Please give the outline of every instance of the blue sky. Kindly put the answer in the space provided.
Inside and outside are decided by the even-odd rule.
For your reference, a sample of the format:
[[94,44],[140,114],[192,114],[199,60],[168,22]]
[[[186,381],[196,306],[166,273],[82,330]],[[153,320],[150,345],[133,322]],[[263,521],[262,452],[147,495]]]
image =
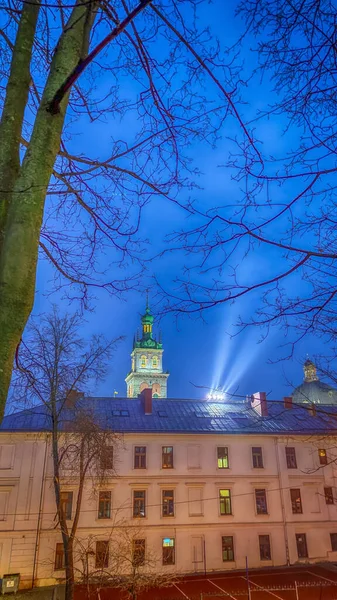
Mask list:
[[[254,294],[234,304],[227,303],[199,316],[182,316],[177,320],[172,313],[156,318],[155,331],[162,330],[164,349],[164,368],[171,372],[168,384],[168,395],[172,397],[203,397],[207,391],[196,386],[210,387],[218,384],[233,392],[244,395],[259,391],[267,391],[270,398],[276,399],[288,394],[292,384],[297,385],[303,380],[302,365],[307,353],[311,356],[320,352],[320,342],[309,337],[299,344],[291,361],[278,362],[279,358],[287,354],[283,346],[288,340],[282,329],[274,328],[264,340],[261,330],[249,328],[239,335],[233,336],[236,332],[235,325],[240,315],[246,321],[260,302],[259,294]],[[140,324],[140,317],[145,307],[145,294],[130,292],[121,301],[100,289],[95,295],[94,310],[83,315],[83,336],[102,332],[111,339],[123,336],[112,360],[107,379],[94,392],[98,395],[111,395],[115,389],[122,397],[126,390],[124,379],[130,367],[130,357],[133,336]],[[228,138],[236,134],[235,124],[226,121],[222,135],[215,148],[201,142],[191,147],[190,154],[201,173],[197,181],[201,189],[194,193],[196,200],[202,208],[234,202],[240,198],[239,186],[231,179],[232,173],[223,167],[230,148]],[[76,134],[69,142],[69,146],[74,152],[80,149],[102,157],[109,155],[112,137],[117,138],[124,134],[126,123],[130,138],[136,125],[133,115],[128,115],[127,122],[108,117],[105,121],[90,124],[84,117],[75,127]],[[155,200],[144,212],[141,233],[150,240],[148,255],[154,255],[165,247],[167,235],[187,224],[185,213],[166,200]],[[200,19],[205,21],[214,36],[218,36],[224,47],[233,44],[242,30],[242,24],[234,15],[235,4],[219,1],[201,4]],[[172,289],[174,277],[180,276],[183,264],[189,264],[190,258],[177,253],[171,253],[151,263],[148,272],[150,299],[155,312],[160,310],[151,276],[155,275],[163,286]],[[285,152],[297,137],[297,132],[293,130],[282,136],[286,121],[278,116],[258,125],[258,137],[262,140],[265,152],[273,154]],[[51,303],[60,302],[63,310],[73,310],[77,307],[63,299],[61,293],[50,295],[51,268],[43,261],[39,261],[36,298],[34,313],[38,314],[49,309]],[[267,80],[262,83],[256,78],[242,91],[244,98],[250,102],[241,109],[246,120],[253,118],[258,110],[266,109],[272,100],[271,85]],[[280,257],[277,252],[266,253],[257,251],[241,264],[241,275],[250,278],[269,276]],[[250,73],[256,63],[256,55],[250,50],[254,40],[245,42],[239,57],[244,64],[244,72]],[[137,87],[128,81],[123,90],[124,95],[137,93]],[[108,86],[107,75],[103,73],[99,83],[102,90]],[[217,92],[210,81],[208,93],[217,97]],[[294,280],[291,285],[300,285],[300,280]],[[280,199],[287,191],[279,190]]]

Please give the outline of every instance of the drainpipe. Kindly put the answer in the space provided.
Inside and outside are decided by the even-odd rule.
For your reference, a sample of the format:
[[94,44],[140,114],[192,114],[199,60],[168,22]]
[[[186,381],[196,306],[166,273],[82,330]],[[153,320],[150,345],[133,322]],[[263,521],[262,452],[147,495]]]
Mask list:
[[290,564],[289,550],[288,539],[285,510],[284,504],[283,493],[283,487],[281,477],[281,473],[279,457],[278,448],[277,438],[274,438],[275,449],[277,466],[278,478],[280,490],[280,496],[282,515],[284,534],[286,557],[287,566],[291,565]]
[[37,561],[39,545],[42,516],[42,505],[44,493],[45,483],[45,476],[47,457],[48,439],[48,435],[46,435],[45,448],[44,459],[41,484],[40,495],[39,507],[38,520],[36,534],[36,538],[35,545],[33,566],[32,579],[32,583],[31,587],[33,589],[36,577]]

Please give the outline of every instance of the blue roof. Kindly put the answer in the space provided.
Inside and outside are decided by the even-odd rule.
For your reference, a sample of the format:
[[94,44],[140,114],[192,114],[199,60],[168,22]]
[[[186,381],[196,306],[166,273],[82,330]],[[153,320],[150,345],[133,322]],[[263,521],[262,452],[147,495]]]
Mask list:
[[[149,433],[189,433],[208,434],[213,433],[234,434],[238,433],[257,434],[290,434],[337,433],[337,406],[320,405],[316,407],[316,415],[313,415],[308,405],[294,405],[290,408],[285,408],[283,402],[268,401],[268,416],[261,417],[251,406],[249,402],[243,401],[218,402],[174,399],[153,399],[153,413],[145,416],[143,399],[122,399],[98,397],[87,397],[77,401],[76,407],[87,408],[101,427],[118,432]],[[38,432],[51,430],[51,420],[46,407],[39,405],[28,409],[5,416],[0,426],[0,431],[19,431]],[[76,417],[76,410],[64,408],[61,415],[60,424],[66,430],[71,430],[71,424]]]

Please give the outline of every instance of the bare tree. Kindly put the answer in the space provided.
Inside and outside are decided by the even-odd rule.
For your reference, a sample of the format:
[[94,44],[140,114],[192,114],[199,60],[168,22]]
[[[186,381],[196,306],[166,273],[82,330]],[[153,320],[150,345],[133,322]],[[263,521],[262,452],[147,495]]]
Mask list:
[[[172,2],[143,0],[138,3],[121,0],[113,5],[106,0],[47,0],[8,0],[1,8],[4,24],[0,37],[0,75],[2,115],[0,125],[0,364],[0,417],[3,412],[10,380],[14,355],[33,305],[38,252],[54,267],[57,288],[71,283],[70,295],[87,304],[88,288],[100,286],[117,295],[136,286],[144,267],[144,247],[140,227],[144,206],[153,198],[172,202],[190,212],[197,171],[190,160],[189,147],[200,139],[207,147],[215,142],[225,119],[229,116],[238,122],[248,145],[254,145],[236,107],[238,73],[229,57],[224,58],[220,47],[199,16],[203,4],[195,0]],[[91,132],[92,139],[100,140],[99,121],[105,121],[111,129],[111,144],[104,157],[91,141],[92,152],[82,152],[72,140],[73,134]]]
[[161,559],[153,549],[147,544],[146,535],[140,524],[131,522],[126,519],[119,518],[116,511],[113,525],[108,533],[104,532],[104,544],[101,551],[97,553],[97,544],[102,543],[102,535],[93,535],[77,544],[77,564],[82,565],[82,572],[79,572],[79,577],[86,585],[87,596],[89,597],[98,590],[109,587],[123,591],[126,599],[136,600],[140,594],[154,588],[158,589],[174,585],[177,578],[177,573],[161,565]]
[[[256,52],[251,54],[241,77],[252,75],[248,87],[249,95],[262,80],[267,101],[246,124],[254,144],[248,145],[241,137],[233,140],[230,158],[223,158],[223,166],[229,169],[237,185],[236,199],[226,199],[226,189],[221,206],[213,206],[207,211],[199,209],[197,226],[176,234],[175,247],[182,247],[195,258],[195,267],[187,269],[185,277],[178,277],[176,291],[171,293],[170,308],[178,312],[196,312],[210,309],[219,304],[236,301],[248,294],[258,299],[258,310],[251,318],[238,323],[243,327],[252,324],[268,328],[276,324],[290,329],[289,339],[293,344],[309,332],[325,338],[336,348],[337,247],[336,240],[337,207],[336,200],[336,158],[337,136],[336,101],[337,83],[336,58],[336,4],[328,0],[318,2],[309,0],[245,0],[237,4],[238,16],[244,19],[244,28],[238,46],[246,55],[253,45]],[[279,144],[274,130],[282,131]],[[272,147],[269,138],[269,131],[274,142]],[[254,150],[254,146],[260,150],[259,156]]]
[[[36,322],[32,320],[25,342],[21,344],[14,381],[14,393],[18,400],[27,404],[39,402],[38,408],[26,409],[37,411],[43,422],[43,428],[50,433],[50,448],[53,464],[53,483],[56,507],[57,520],[62,536],[65,561],[66,587],[65,598],[69,600],[73,598],[75,577],[74,564],[74,548],[85,487],[88,483],[94,491],[106,477],[112,477],[114,473],[113,453],[118,449],[120,439],[100,416],[96,414],[94,406],[76,388],[85,389],[89,384],[103,377],[106,369],[106,362],[111,353],[113,345],[96,336],[87,344],[79,336],[80,321],[78,316],[60,316],[56,310],[51,314]],[[67,514],[61,488],[69,481],[76,482],[77,491],[71,527],[67,519]]]

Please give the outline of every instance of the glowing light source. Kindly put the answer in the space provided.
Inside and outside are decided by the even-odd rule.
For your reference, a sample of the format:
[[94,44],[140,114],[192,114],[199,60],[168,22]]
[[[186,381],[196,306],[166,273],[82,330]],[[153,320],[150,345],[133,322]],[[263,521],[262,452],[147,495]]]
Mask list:
[[211,390],[207,395],[207,400],[223,401],[225,398],[226,397],[226,393],[224,391],[217,389],[213,390]]

